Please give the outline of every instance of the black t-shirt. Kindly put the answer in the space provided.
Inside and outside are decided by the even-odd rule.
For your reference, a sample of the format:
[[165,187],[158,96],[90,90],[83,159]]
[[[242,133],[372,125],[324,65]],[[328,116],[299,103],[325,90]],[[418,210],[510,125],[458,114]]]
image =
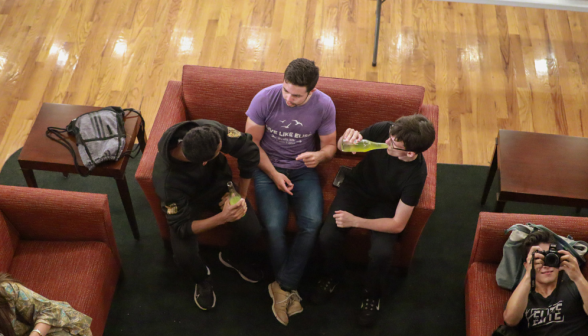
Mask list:
[[518,326],[519,329],[523,335],[536,336],[550,335],[565,336],[588,335],[588,316],[584,311],[582,298],[574,282],[569,279],[570,278],[563,271],[561,275],[563,278],[551,295],[545,298],[540,294],[535,292],[529,294],[527,307],[523,317]]
[[[389,155],[385,149],[369,151],[362,161],[355,166],[349,175],[349,179],[362,189],[367,195],[375,199],[388,201],[396,206],[400,200],[407,205],[412,206],[417,206],[427,175],[427,169],[425,161],[421,153],[416,159],[410,162],[404,162],[395,157]],[[365,129],[360,132],[365,140],[384,143],[389,137],[389,129],[392,122],[379,122]]]

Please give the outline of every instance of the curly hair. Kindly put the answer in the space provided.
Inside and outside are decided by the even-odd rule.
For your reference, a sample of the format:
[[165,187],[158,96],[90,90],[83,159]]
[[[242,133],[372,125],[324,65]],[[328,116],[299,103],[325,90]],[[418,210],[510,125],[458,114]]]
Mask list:
[[524,240],[521,246],[525,262],[530,250],[532,246],[535,246],[541,243],[545,243],[552,244],[556,243],[555,237],[551,234],[545,231],[540,230],[530,233]]

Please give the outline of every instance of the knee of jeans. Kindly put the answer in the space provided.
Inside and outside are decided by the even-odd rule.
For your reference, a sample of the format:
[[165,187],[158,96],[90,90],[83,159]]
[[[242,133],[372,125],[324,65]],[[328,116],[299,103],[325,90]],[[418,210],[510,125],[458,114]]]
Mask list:
[[267,231],[269,236],[273,238],[285,236],[284,228],[278,225],[267,225],[266,228]]
[[318,233],[322,223],[319,219],[319,221],[313,221],[303,226],[299,226],[299,232],[316,235]]

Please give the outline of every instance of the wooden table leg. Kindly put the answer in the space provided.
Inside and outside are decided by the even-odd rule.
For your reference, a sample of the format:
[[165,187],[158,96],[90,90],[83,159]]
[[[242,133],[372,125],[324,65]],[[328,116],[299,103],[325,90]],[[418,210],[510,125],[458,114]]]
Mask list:
[[492,162],[488,173],[484,189],[481,201],[481,205],[484,205],[487,199],[488,194],[495,176],[497,169],[497,150],[498,150],[497,146],[495,146],[495,150],[493,156]]
[[130,225],[135,239],[138,240],[140,239],[140,236],[135,216],[128,186],[125,175],[119,179],[115,178],[118,190]]
[[146,140],[144,132],[139,132],[139,133],[137,136],[137,137],[139,144],[141,152],[143,152],[144,153],[146,145]]
[[38,187],[34,173],[32,169],[21,169],[22,171],[28,187],[32,187],[36,188]]
[[497,193],[497,201],[495,206],[495,210],[493,211],[501,213],[504,211],[504,206],[505,208],[506,201],[502,201],[498,198],[500,198],[499,193]]

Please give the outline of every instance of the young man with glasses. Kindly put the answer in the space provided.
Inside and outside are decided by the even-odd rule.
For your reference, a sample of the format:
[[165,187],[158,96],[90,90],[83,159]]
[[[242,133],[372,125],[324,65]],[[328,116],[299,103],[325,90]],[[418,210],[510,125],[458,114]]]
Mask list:
[[390,266],[393,248],[398,233],[403,231],[420,197],[427,175],[426,163],[422,155],[435,141],[435,132],[433,124],[421,114],[400,117],[396,122],[379,122],[359,132],[353,129],[348,129],[339,140],[337,145],[340,150],[343,141],[355,143],[364,139],[388,144],[388,149],[369,151],[345,178],[336,195],[319,235],[319,240],[323,259],[322,276],[311,297],[311,301],[317,304],[325,303],[329,299],[338,283],[342,280],[344,269],[343,247],[346,234],[353,228],[362,228],[370,230],[371,244],[361,306],[358,317],[358,323],[363,326],[369,326],[375,323],[380,306],[381,286]]
[[[245,131],[251,135],[260,148],[260,160],[259,169],[253,174],[257,202],[260,218],[268,231],[270,250],[270,257],[276,281],[269,285],[269,294],[273,300],[272,310],[278,321],[284,325],[288,324],[290,316],[299,313],[303,310],[297,290],[301,278],[315,241],[323,216],[323,196],[318,175],[315,169],[320,163],[331,159],[336,151],[335,107],[330,97],[315,88],[319,78],[319,70],[313,61],[300,58],[291,62],[286,69],[283,82],[263,89],[253,99],[247,112],[248,117]],[[296,214],[298,231],[292,245],[288,247],[286,240],[285,231],[288,221],[289,206],[292,206]],[[315,146],[316,134],[320,140],[320,149]]]

